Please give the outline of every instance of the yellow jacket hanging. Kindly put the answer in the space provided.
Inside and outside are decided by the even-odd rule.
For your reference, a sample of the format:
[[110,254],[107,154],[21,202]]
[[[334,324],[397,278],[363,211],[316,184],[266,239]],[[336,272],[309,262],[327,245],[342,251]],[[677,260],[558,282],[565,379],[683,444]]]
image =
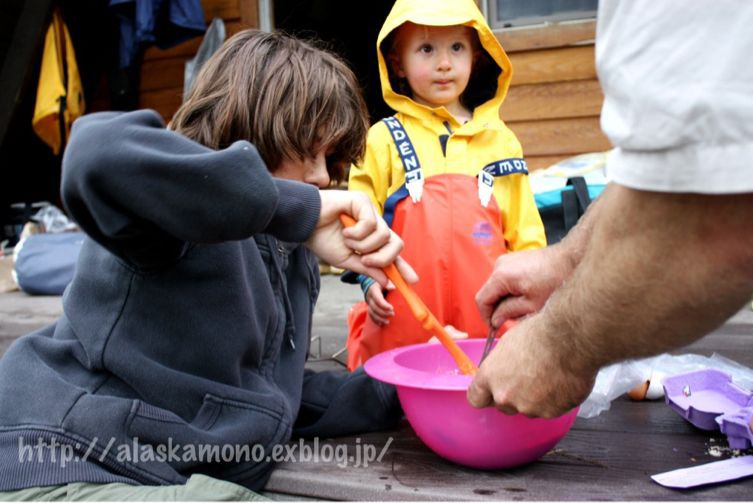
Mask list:
[[65,145],[73,121],[84,113],[85,105],[81,82],[72,42],[67,28],[58,9],[55,9],[51,23],[46,33],[32,126],[37,135],[50,146],[54,153],[58,154]]

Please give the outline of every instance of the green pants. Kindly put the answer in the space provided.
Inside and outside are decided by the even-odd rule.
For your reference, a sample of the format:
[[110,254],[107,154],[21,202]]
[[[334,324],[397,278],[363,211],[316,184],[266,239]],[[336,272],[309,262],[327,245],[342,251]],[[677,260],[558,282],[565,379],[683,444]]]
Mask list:
[[267,499],[248,489],[236,484],[203,475],[197,474],[191,476],[184,485],[161,486],[142,486],[119,483],[106,484],[74,483],[56,486],[34,487],[16,491],[0,492],[0,501],[167,501],[262,501]]

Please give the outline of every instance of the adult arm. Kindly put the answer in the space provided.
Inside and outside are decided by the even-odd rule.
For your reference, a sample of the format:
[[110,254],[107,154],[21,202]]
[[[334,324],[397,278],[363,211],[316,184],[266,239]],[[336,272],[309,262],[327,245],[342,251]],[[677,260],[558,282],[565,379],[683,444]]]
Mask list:
[[[662,2],[603,0],[599,4],[596,50],[599,79],[605,95],[601,118],[603,130],[617,148],[609,158],[608,173],[618,185],[600,197],[598,214],[576,271],[550,299],[542,311],[510,330],[485,362],[469,391],[469,399],[476,405],[495,403],[501,410],[548,416],[560,414],[585,398],[598,367],[620,359],[648,355],[686,344],[720,324],[750,297],[753,277],[751,211],[753,184],[753,105],[747,91],[753,82],[753,67],[744,64],[753,48],[752,4],[721,6],[712,0],[699,0],[691,10],[680,0]],[[700,32],[725,32],[726,36],[709,43],[695,35]]]
[[539,314],[531,317],[509,330],[481,367],[468,392],[469,401],[475,406],[493,405],[507,413],[521,412],[532,416],[555,417],[581,403],[589,393],[599,367],[622,359],[646,356],[682,346],[699,338],[722,323],[748,300],[753,292],[753,194],[726,195],[671,194],[635,190],[616,185],[602,195],[599,211],[579,264],[573,273],[551,297]]
[[[596,200],[589,207],[586,213],[562,241],[546,248],[527,250],[502,255],[497,260],[492,274],[476,295],[476,302],[482,317],[487,322],[498,328],[505,320],[519,318],[539,311],[553,292],[571,275],[581,258],[593,227],[593,223],[598,217],[600,203]],[[604,194],[612,190],[608,186]]]

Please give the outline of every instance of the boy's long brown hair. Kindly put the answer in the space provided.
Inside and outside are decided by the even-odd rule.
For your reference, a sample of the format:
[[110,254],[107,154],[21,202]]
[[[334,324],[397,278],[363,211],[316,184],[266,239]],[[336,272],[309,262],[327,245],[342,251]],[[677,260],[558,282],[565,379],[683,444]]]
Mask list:
[[187,99],[173,117],[172,128],[188,137],[213,149],[222,149],[241,139],[253,142],[271,172],[286,158],[293,160],[312,157],[322,149],[326,149],[328,174],[333,182],[343,181],[346,166],[359,160],[363,156],[368,126],[368,115],[356,78],[344,62],[330,52],[283,33],[245,30],[232,37],[206,63],[197,77]]

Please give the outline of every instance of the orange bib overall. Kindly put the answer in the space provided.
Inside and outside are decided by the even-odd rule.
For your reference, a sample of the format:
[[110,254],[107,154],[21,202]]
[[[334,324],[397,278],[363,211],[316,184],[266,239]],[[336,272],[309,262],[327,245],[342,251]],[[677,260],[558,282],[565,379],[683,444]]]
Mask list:
[[[409,262],[419,275],[419,282],[412,286],[442,325],[451,325],[473,337],[486,337],[489,328],[482,320],[475,303],[475,295],[491,274],[495,261],[506,249],[502,226],[502,216],[495,197],[491,197],[485,208],[479,201],[479,183],[477,177],[460,174],[440,174],[422,180],[423,188],[419,202],[413,202],[405,186],[390,196],[385,203],[384,217],[393,229],[405,241],[401,256]],[[393,348],[427,341],[432,335],[424,330],[413,316],[401,295],[395,291],[389,291],[385,297],[394,307],[395,315],[385,327],[379,327],[368,315],[365,301],[352,307],[348,317],[349,333],[347,344],[349,369],[353,370],[374,355]],[[403,163],[406,168],[406,180],[416,179],[408,171],[410,165],[403,157]],[[401,155],[412,150],[398,146]],[[516,166],[521,165],[525,169],[524,161],[516,159]],[[501,174],[492,172],[493,176],[502,176],[508,172]]]

